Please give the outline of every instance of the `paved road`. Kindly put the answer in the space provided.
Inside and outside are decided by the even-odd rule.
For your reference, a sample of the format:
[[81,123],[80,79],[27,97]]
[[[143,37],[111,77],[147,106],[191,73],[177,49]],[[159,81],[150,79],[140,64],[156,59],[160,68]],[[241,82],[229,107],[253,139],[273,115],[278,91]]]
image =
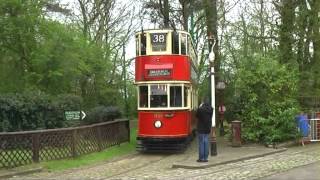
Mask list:
[[57,173],[44,172],[24,177],[15,177],[14,179],[85,179],[102,179],[125,180],[161,180],[159,179],[171,180],[182,179],[203,180],[207,179],[224,180],[259,179],[276,174],[287,171],[293,168],[307,165],[320,161],[320,144],[317,144],[304,147],[299,147],[291,148],[284,152],[267,156],[239,162],[202,169],[191,170],[189,169],[172,169],[171,167],[174,162],[182,160],[190,155],[195,156],[195,154],[188,154],[188,152],[181,154],[140,154],[112,162],[97,165],[93,166],[80,168]]
[[[282,153],[272,155],[240,162],[232,163],[224,165],[203,169],[194,170],[178,169],[163,169],[156,165],[158,164],[153,164],[147,167],[139,169],[110,178],[109,179],[169,179],[181,179],[204,180],[206,179],[225,180],[257,179],[268,176],[294,168],[316,162],[320,160],[320,146],[318,145],[316,146],[310,146],[306,148],[294,148]],[[163,163],[168,163],[170,160],[170,158],[162,159]]]
[[320,180],[320,161],[317,162],[312,164],[311,164],[295,168],[292,169],[285,172],[273,175],[266,178],[262,178],[261,180]]

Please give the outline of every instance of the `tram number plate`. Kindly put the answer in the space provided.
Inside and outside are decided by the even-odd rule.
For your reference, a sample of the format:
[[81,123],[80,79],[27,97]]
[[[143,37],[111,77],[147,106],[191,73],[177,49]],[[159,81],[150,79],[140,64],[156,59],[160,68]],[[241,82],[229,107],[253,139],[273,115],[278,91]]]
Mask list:
[[148,71],[148,75],[149,77],[164,76],[170,76],[171,74],[171,70],[167,69],[163,69],[159,70],[150,70]]
[[165,44],[166,42],[166,33],[153,33],[152,35],[151,33],[152,44]]

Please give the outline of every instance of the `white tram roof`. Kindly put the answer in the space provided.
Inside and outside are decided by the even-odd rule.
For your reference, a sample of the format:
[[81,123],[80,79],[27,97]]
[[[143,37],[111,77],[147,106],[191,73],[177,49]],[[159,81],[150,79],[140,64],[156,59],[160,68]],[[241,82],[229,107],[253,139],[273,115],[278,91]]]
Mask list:
[[177,32],[184,33],[190,35],[190,33],[184,30],[167,29],[143,29],[140,31],[138,31],[134,34],[140,34],[146,32],[150,32],[148,33],[153,32]]

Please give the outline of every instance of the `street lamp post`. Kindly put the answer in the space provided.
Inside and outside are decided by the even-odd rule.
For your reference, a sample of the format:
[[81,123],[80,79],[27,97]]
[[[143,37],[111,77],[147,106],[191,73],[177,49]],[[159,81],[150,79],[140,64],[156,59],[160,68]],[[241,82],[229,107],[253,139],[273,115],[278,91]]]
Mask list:
[[210,80],[211,88],[211,104],[213,108],[212,122],[211,135],[211,156],[216,156],[217,154],[216,134],[215,131],[216,131],[215,126],[216,128],[216,122],[215,97],[215,74],[214,65],[215,55],[213,50],[216,42],[213,38],[213,43],[211,48],[211,52],[209,53],[210,71],[210,76],[211,82]]

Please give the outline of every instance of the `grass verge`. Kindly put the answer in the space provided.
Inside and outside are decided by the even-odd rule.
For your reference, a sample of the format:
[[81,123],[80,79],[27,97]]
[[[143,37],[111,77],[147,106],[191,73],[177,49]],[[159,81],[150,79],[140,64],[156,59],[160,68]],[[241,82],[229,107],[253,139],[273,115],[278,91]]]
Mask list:
[[74,159],[54,160],[53,161],[41,162],[39,165],[46,169],[50,171],[59,171],[68,169],[72,168],[76,168],[82,166],[95,164],[99,162],[105,161],[110,159],[113,158],[129,154],[135,152],[136,144],[136,128],[132,128],[130,132],[130,143],[124,143],[119,146],[114,146],[107,149],[103,151],[89,154],[88,155],[84,155]]

